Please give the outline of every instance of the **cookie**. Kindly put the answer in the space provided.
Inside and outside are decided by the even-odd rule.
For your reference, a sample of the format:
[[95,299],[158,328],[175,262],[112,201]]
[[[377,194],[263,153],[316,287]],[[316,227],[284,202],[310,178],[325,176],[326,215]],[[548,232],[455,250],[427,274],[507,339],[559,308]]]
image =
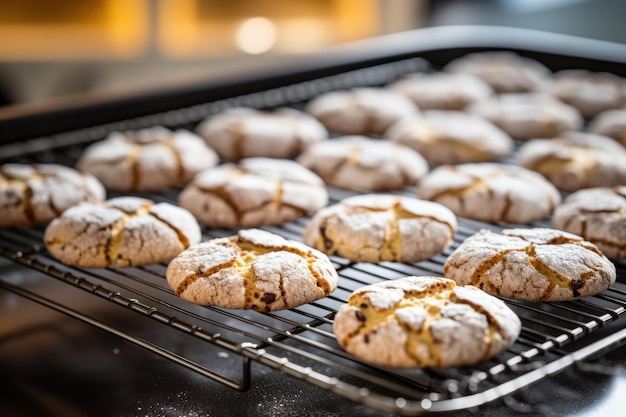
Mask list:
[[556,73],[553,80],[547,88],[549,92],[562,101],[576,108],[582,113],[584,117],[590,118],[603,111],[623,107],[626,102],[626,83],[624,79],[608,73],[596,72],[585,70],[563,70]]
[[261,111],[251,108],[239,107],[230,109],[208,118],[199,125],[196,130],[206,141],[222,158],[233,161],[237,161],[242,158],[252,157],[293,158],[309,145],[327,138],[329,133],[320,122],[308,114],[294,109],[282,108],[272,111]]
[[0,218],[0,228],[45,224],[57,217],[66,209],[81,202],[97,202],[105,199],[105,188],[93,175],[81,173],[71,168],[54,164],[16,164],[10,163],[0,166],[0,210],[2,214]]
[[514,299],[537,302],[542,301],[566,301],[597,294],[607,289],[615,282],[616,274],[615,265],[605,257],[597,247],[579,236],[553,229],[536,228],[534,229],[506,229],[499,233],[488,230],[482,230],[467,239],[449,256],[444,265],[444,273],[446,277],[454,280],[458,285],[474,285],[491,294]]
[[250,309],[266,312],[293,308],[328,296],[338,286],[338,276],[327,256],[298,242],[285,239],[277,235],[257,229],[240,230],[235,236],[206,241],[191,247],[172,260],[166,271],[167,282],[177,295],[188,302],[208,306],[216,306],[235,309]]
[[119,268],[133,266],[139,266],[167,261],[191,245],[200,241],[201,235],[200,228],[191,214],[185,210],[167,203],[155,203],[150,200],[134,197],[118,197],[100,204],[82,203],[68,209],[61,216],[50,223],[45,231],[44,242],[49,252],[56,258],[67,265],[91,268]]
[[553,183],[560,190],[571,192],[584,188],[621,185],[626,183],[626,149],[618,143],[609,138],[589,133],[577,132],[567,132],[556,138],[532,140],[523,145],[519,150],[518,161],[520,165],[540,173]]
[[328,204],[328,194],[324,182],[315,174],[294,161],[258,157],[242,159],[238,165],[230,163],[205,171],[197,175],[192,182],[185,187],[178,198],[179,205],[187,209],[201,222],[207,226],[229,228],[281,224],[313,213]]
[[320,175],[327,184],[337,187],[359,191],[384,191],[397,190],[416,183],[418,179],[428,171],[428,164],[421,155],[412,149],[401,145],[377,139],[371,139],[361,136],[346,136],[314,144],[307,148],[298,158],[298,162]]
[[446,367],[471,365],[502,353],[514,343],[521,331],[521,323],[517,315],[500,300],[472,286],[458,286],[451,280],[437,277],[421,276],[413,276],[366,286],[356,290],[350,296],[347,303],[341,306],[334,319],[333,328],[339,344],[348,352],[366,361],[385,366],[408,368],[413,367]]
[[487,222],[504,222],[522,224],[527,224],[547,217],[560,202],[561,198],[557,189],[539,174],[518,166],[495,163],[483,163],[479,164],[445,165],[437,168],[420,180],[417,191],[419,197],[443,204],[459,216]]
[[610,137],[626,147],[626,109],[615,109],[605,111],[598,114],[590,121],[588,128],[589,132]]
[[411,99],[420,109],[457,110],[462,110],[469,104],[489,97],[494,94],[493,89],[483,80],[470,74],[437,72],[438,73],[418,73],[410,75],[389,85],[389,89],[402,93]]
[[450,210],[439,204],[402,196],[376,194],[367,194],[347,198],[334,205],[323,209],[316,213],[303,231],[303,242],[330,255],[337,255],[356,262],[367,262],[376,263],[385,261],[416,262],[429,258],[440,253],[450,245],[457,226],[456,218]]
[[431,164],[452,164],[472,162],[483,162],[499,160],[512,152],[514,143],[510,136],[488,121],[478,116],[456,111],[450,111],[430,110],[413,117],[408,117],[396,123],[386,132],[385,137],[393,142],[408,146],[416,150]]
[[87,147],[77,163],[77,168],[82,171],[92,173],[110,190],[125,191],[159,191],[182,186],[200,171],[215,166],[218,162],[218,155],[205,144],[201,138],[185,130],[172,131],[158,126],[152,128],[133,131],[112,133],[105,139]]
[[548,95],[534,93],[532,94],[504,94],[471,104],[466,108],[467,112],[483,117],[502,129],[515,139],[522,140],[537,138],[551,138],[565,131],[582,129],[583,121],[582,116],[578,110]]
[[412,101],[404,95],[397,92],[382,88],[356,88],[351,90],[335,91],[321,95],[309,102],[305,110],[317,118],[332,132],[348,135],[382,135],[391,124],[408,115],[418,112],[418,109]]
[[452,61],[444,67],[444,71],[448,72],[474,75],[484,80],[498,93],[518,93],[534,91],[538,89],[546,79],[552,77],[549,69],[537,61],[527,57],[523,57],[512,52],[504,51],[494,51],[492,52],[481,52],[468,54]]
[[621,259],[626,258],[626,186],[609,188],[604,187],[581,190],[569,195],[555,210],[552,219],[552,227],[578,235],[597,246],[605,255],[611,258]]

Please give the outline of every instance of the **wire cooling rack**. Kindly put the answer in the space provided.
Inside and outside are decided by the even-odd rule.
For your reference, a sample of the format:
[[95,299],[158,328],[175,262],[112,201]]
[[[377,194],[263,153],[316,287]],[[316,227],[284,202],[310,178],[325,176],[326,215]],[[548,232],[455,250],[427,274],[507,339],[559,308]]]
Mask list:
[[[84,269],[65,266],[54,259],[43,247],[43,227],[0,230],[0,266],[10,266],[0,271],[0,287],[108,332],[211,379],[238,390],[248,390],[251,385],[251,363],[256,362],[376,409],[404,415],[451,411],[475,407],[499,399],[622,344],[626,339],[626,330],[597,332],[612,323],[624,320],[626,300],[626,264],[617,262],[618,280],[614,286],[601,294],[570,302],[534,303],[505,300],[522,319],[522,333],[514,345],[501,355],[471,367],[413,370],[398,370],[364,363],[341,349],[332,332],[333,317],[352,291],[362,286],[411,275],[442,276],[445,259],[464,240],[482,228],[497,230],[499,226],[459,218],[459,227],[452,246],[442,254],[415,264],[385,262],[378,264],[356,263],[337,257],[330,257],[340,276],[339,288],[327,298],[289,310],[267,313],[197,306],[181,301],[169,288],[165,280],[166,264],[120,269]],[[417,57],[265,91],[230,98],[192,107],[114,123],[0,147],[0,162],[51,162],[72,165],[86,144],[102,138],[107,132],[159,125],[192,129],[204,117],[234,106],[269,108],[280,106],[299,107],[309,99],[324,92],[348,87],[383,85],[411,72],[427,70],[425,62]],[[152,340],[117,317],[94,314],[82,304],[91,301],[112,307],[122,315],[132,314],[164,329],[167,339]],[[227,372],[221,372],[186,347],[199,344],[207,351],[228,352],[233,363]],[[299,240],[308,217],[279,226],[263,228],[289,239]],[[178,189],[157,194],[139,194],[155,201],[176,203]],[[203,229],[203,239],[232,235],[234,230]],[[355,193],[330,188],[331,203]],[[63,297],[48,289],[50,283],[62,287]],[[414,189],[405,189],[401,194],[412,195]]]

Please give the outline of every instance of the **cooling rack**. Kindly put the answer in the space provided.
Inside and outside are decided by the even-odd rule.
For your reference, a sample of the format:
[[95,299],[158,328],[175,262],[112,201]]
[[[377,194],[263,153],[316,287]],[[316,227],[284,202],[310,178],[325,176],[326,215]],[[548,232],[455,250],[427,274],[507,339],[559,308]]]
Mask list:
[[[165,283],[166,263],[137,268],[113,269],[84,269],[66,266],[56,261],[42,245],[44,228],[40,227],[0,230],[0,287],[28,299],[108,332],[219,383],[243,391],[251,388],[251,365],[255,362],[373,408],[402,415],[416,415],[473,408],[504,397],[566,369],[621,345],[626,339],[626,330],[611,324],[623,322],[626,304],[626,264],[617,261],[618,281],[604,293],[571,302],[533,303],[505,300],[522,319],[522,333],[514,345],[501,355],[471,367],[415,370],[400,370],[376,366],[361,361],[340,349],[332,332],[333,316],[352,291],[361,286],[411,275],[442,276],[445,259],[464,240],[482,228],[500,229],[505,226],[460,219],[452,246],[442,254],[425,261],[412,264],[385,262],[378,264],[354,263],[338,257],[330,257],[340,276],[339,288],[327,298],[286,311],[264,313],[197,306],[181,301]],[[234,106],[269,108],[280,106],[300,107],[309,99],[327,91],[352,87],[383,85],[411,72],[431,70],[422,58],[413,57],[315,79],[141,117],[124,120],[7,145],[0,147],[0,162],[51,162],[73,165],[85,145],[101,138],[108,132],[159,125],[192,129],[202,118]],[[123,317],[127,314],[141,317],[167,334],[167,343],[152,340],[135,327],[127,325]],[[265,229],[289,239],[299,240],[308,218]],[[187,347],[192,344],[229,360],[228,371],[214,369]],[[114,306],[119,315],[85,313],[84,302]],[[175,203],[178,189],[157,194],[136,194],[153,200]],[[232,235],[234,230],[204,228],[203,239]],[[354,194],[330,187],[331,203]],[[46,290],[48,281],[61,285],[63,294]],[[400,194],[413,195],[414,189],[405,189]],[[536,226],[549,226],[548,219]]]

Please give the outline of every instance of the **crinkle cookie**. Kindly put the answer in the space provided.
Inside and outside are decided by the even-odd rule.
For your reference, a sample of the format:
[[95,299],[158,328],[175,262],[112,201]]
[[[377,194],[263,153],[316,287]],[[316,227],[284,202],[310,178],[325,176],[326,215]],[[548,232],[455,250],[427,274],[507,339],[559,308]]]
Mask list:
[[539,174],[521,167],[511,165],[494,163],[483,163],[481,164],[465,164],[453,166],[446,165],[437,168],[420,180],[417,193],[419,197],[440,203],[452,210],[458,216],[489,222],[504,222],[526,224],[548,217],[562,199],[557,189]]
[[538,89],[543,82],[551,77],[549,69],[537,61],[508,51],[495,51],[491,52],[481,52],[468,54],[452,61],[443,68],[447,72],[469,74],[479,77],[489,84],[497,93],[514,93],[534,91]]
[[509,298],[530,301],[566,301],[599,293],[607,289],[616,281],[616,266],[604,256],[596,246],[576,235],[554,229],[538,228],[536,229],[506,229],[499,233],[483,230],[468,238],[449,256],[444,265],[444,273],[446,277],[454,280],[460,285],[474,285],[491,294]]
[[626,109],[615,109],[613,110],[608,110],[598,114],[590,121],[588,129],[592,133],[609,137],[626,146]]
[[338,276],[327,256],[298,242],[285,239],[277,235],[257,229],[240,230],[236,236],[214,239],[194,245],[173,259],[169,265],[166,274],[168,283],[177,295],[188,302],[208,306],[216,306],[237,309],[252,309],[263,312],[293,308],[328,296],[338,286]]
[[65,264],[74,266],[100,268],[108,267],[117,268],[164,262],[171,259],[187,247],[200,241],[201,237],[200,228],[191,214],[185,210],[167,203],[155,203],[150,200],[134,197],[118,197],[100,204],[82,203],[68,209],[61,216],[50,223],[45,232],[44,239],[46,247],[53,256]]
[[473,102],[485,99],[494,94],[493,90],[484,80],[469,74],[436,72],[438,73],[420,73],[412,74],[391,84],[389,88],[407,96],[421,109],[461,110]]
[[328,135],[326,128],[317,120],[309,114],[291,108],[281,108],[274,111],[261,111],[251,108],[239,107],[227,110],[219,114],[209,117],[197,127],[197,131],[206,141],[222,158],[235,161],[242,158],[253,157],[291,158],[297,155],[310,144],[326,139]]
[[54,164],[16,164],[11,163],[0,166],[0,220],[0,227],[14,227],[44,224],[57,217],[66,209],[80,202],[97,202],[105,199],[105,190],[102,184],[90,174],[81,173],[71,168]]
[[568,196],[561,205],[556,208],[552,220],[553,227],[578,235],[596,245],[608,257],[620,259],[626,258],[626,186],[610,188],[592,188],[578,191]]
[[92,173],[110,190],[127,191],[162,191],[169,188],[181,187],[200,171],[215,166],[218,162],[218,155],[205,144],[201,138],[190,132],[183,130],[171,131],[165,128],[157,126],[152,128],[125,132],[113,132],[105,139],[87,147],[77,163],[77,168],[82,171]]
[[319,176],[293,161],[258,157],[242,159],[238,166],[230,163],[205,171],[197,175],[191,183],[187,185],[178,198],[179,205],[190,211],[202,223],[210,227],[232,228],[237,227],[255,227],[263,225],[281,224],[313,213],[328,204],[328,194],[325,184]]
[[333,329],[339,344],[348,352],[367,361],[384,366],[401,367],[445,367],[471,365],[499,354],[506,350],[515,342],[521,331],[521,323],[517,315],[500,300],[474,287],[468,286],[458,286],[450,279],[425,276],[413,276],[363,287],[353,292],[345,305],[341,306],[334,319]]
[[578,130],[583,126],[583,118],[578,110],[546,94],[530,93],[528,94],[504,94],[471,104],[465,110],[470,113],[483,117],[490,121],[516,139],[525,140],[536,138],[551,138],[565,131]]
[[426,161],[419,153],[405,146],[377,139],[371,139],[360,136],[345,136],[315,144],[306,149],[298,158],[298,162],[320,175],[328,185],[359,191],[384,191],[397,190],[416,183],[418,179],[428,171],[428,165]]
[[564,191],[571,192],[585,188],[626,184],[626,149],[618,143],[608,137],[582,132],[567,132],[556,138],[544,140],[540,139],[529,141],[520,148],[517,156],[519,164],[527,168],[540,173],[553,183],[556,187]]
[[590,118],[603,111],[622,107],[626,102],[626,84],[625,80],[612,74],[599,72],[593,72],[586,70],[563,70],[556,73],[552,82],[548,85],[548,90],[554,95],[562,101],[576,108],[586,117]]
[[386,132],[385,137],[391,141],[416,149],[430,164],[453,164],[471,162],[483,162],[499,160],[512,152],[514,143],[510,136],[488,121],[478,116],[456,111],[448,111],[430,110],[413,117],[408,117],[396,123]]
[[337,255],[356,262],[369,262],[374,263],[386,261],[415,262],[427,259],[442,252],[450,245],[457,226],[456,218],[452,212],[442,205],[409,197],[375,194],[366,194],[347,198],[334,205],[323,209],[316,213],[303,232],[303,242],[330,255]]
[[372,134],[381,135],[391,124],[408,115],[418,112],[418,109],[412,101],[404,95],[388,89],[378,88],[357,88],[350,90],[330,92],[319,96],[308,103],[306,110],[324,124],[330,131],[342,134]]

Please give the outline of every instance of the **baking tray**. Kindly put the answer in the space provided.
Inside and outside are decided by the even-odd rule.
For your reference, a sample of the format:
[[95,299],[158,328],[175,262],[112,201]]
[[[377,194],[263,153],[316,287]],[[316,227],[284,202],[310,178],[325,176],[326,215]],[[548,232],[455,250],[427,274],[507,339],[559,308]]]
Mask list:
[[[415,370],[397,370],[365,363],[342,351],[331,332],[334,314],[353,290],[361,286],[409,275],[441,275],[444,260],[462,241],[483,227],[497,230],[508,225],[492,225],[460,218],[452,247],[427,261],[411,264],[385,262],[377,265],[349,262],[339,257],[330,257],[341,278],[339,288],[327,298],[288,311],[265,313],[196,306],[180,300],[168,287],[164,278],[166,263],[137,268],[90,270],[65,266],[51,257],[42,245],[43,227],[0,230],[0,288],[6,290],[103,330],[203,376],[244,392],[251,387],[251,363],[257,363],[375,409],[407,416],[470,409],[500,399],[580,363],[603,354],[625,343],[626,333],[623,324],[626,305],[626,263],[617,261],[618,280],[613,287],[599,295],[570,302],[532,303],[505,300],[522,320],[522,334],[515,344],[502,355],[471,367]],[[251,78],[118,100],[82,104],[80,108],[57,108],[44,113],[23,114],[0,121],[3,143],[0,147],[0,162],[54,162],[72,166],[86,145],[104,137],[108,132],[160,125],[193,129],[201,119],[235,105],[266,109],[283,106],[300,108],[311,98],[328,91],[359,86],[381,86],[412,72],[435,70],[454,58],[473,51],[505,49],[538,59],[553,69],[584,68],[609,71],[624,76],[626,49],[620,45],[542,33],[496,28],[435,28],[391,36],[342,48],[312,60],[309,66]],[[291,239],[299,240],[307,218],[280,226],[263,228]],[[160,201],[175,203],[178,189],[162,193],[134,194]],[[233,230],[204,228],[203,239],[234,234]],[[354,193],[330,187],[331,203]],[[115,110],[104,124],[101,112],[108,107]],[[165,103],[150,104],[157,97],[167,102],[168,109],[160,109]],[[223,358],[219,367],[207,357]],[[414,196],[412,187],[398,193]],[[48,127],[50,135],[28,136],[43,133]],[[535,225],[549,226],[549,219]],[[142,326],[134,324],[139,316]]]

